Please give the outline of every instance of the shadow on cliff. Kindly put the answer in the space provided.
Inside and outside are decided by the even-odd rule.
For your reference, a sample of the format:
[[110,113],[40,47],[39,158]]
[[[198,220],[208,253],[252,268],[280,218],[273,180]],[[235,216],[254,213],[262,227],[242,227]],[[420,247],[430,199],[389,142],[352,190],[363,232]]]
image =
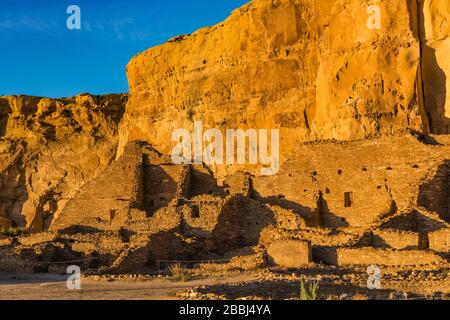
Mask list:
[[425,25],[424,2],[422,1],[418,4],[410,0],[407,4],[410,17],[410,27],[413,32],[414,36],[420,45],[421,63],[421,74],[417,74],[420,78],[422,88],[419,99],[423,100],[423,105],[425,109],[422,113],[426,118],[423,122],[428,123],[429,127],[430,133],[435,134],[450,134],[450,119],[446,117],[445,113],[447,89],[446,88],[446,75],[444,71],[439,65],[435,49],[427,45]]
[[0,137],[2,137],[6,134],[6,130],[9,117],[9,116],[12,112],[12,110],[9,104],[4,98],[0,98]]

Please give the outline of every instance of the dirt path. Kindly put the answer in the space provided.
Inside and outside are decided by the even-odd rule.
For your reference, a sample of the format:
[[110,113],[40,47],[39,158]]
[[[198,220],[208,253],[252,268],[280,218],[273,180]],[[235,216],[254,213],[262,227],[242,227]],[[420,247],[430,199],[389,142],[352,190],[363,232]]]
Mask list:
[[[367,274],[365,268],[341,268],[319,267],[289,272],[282,270],[256,270],[252,272],[235,272],[192,274],[193,280],[186,282],[176,282],[164,277],[142,277],[124,276],[119,278],[111,276],[93,276],[82,279],[81,290],[68,290],[66,286],[67,275],[42,274],[28,275],[0,274],[0,300],[8,299],[41,300],[168,300],[178,299],[177,293],[184,292],[183,298],[206,299],[277,299],[298,299],[300,283],[305,277],[319,282],[321,299],[450,299],[450,270],[421,271],[411,270],[406,271],[385,269],[382,280],[382,290],[370,290],[367,286]],[[191,291],[194,287],[196,292]]]
[[97,281],[90,278],[82,279],[82,286],[81,290],[68,290],[66,287],[66,281],[67,277],[63,275],[44,274],[40,275],[17,275],[0,273],[0,300],[10,299],[39,300],[117,300],[125,299],[132,300],[137,299],[154,300],[177,299],[176,294],[177,292],[198,286],[205,286],[224,285],[254,280],[255,276],[247,274],[229,276],[225,277],[212,277],[186,282],[174,282],[168,279],[162,278],[157,278],[149,280],[125,280],[123,279],[111,281],[101,280]]

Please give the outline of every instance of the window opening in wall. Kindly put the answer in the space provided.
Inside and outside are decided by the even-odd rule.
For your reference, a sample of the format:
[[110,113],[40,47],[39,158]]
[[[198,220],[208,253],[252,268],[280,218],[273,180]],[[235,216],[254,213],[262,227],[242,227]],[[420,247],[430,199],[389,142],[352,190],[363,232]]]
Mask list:
[[191,217],[194,218],[200,218],[200,211],[198,206],[196,205],[192,207]]
[[116,216],[117,210],[111,209],[110,212],[110,221],[113,221],[114,220]]
[[428,233],[420,233],[419,236],[419,249],[422,250],[428,250],[430,247],[430,243]]
[[347,208],[352,207],[353,203],[353,193],[351,192],[345,192],[344,197],[344,206]]

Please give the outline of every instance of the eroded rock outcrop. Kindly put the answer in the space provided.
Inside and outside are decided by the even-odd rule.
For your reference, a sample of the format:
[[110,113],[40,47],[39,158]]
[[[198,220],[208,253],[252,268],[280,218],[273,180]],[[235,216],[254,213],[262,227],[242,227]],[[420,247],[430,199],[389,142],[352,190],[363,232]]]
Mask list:
[[[445,82],[446,63],[447,25],[445,21],[449,1],[424,1],[425,4],[411,0],[376,2],[381,10],[381,29],[371,29],[367,26],[369,2],[361,0],[344,1],[340,0],[256,0],[237,10],[221,24],[200,30],[189,36],[179,37],[142,53],[133,58],[127,68],[130,90],[130,98],[120,130],[119,156],[128,141],[145,139],[163,152],[169,153],[173,146],[170,139],[172,131],[177,128],[193,129],[193,120],[201,120],[206,127],[221,128],[281,128],[282,154],[285,158],[291,155],[292,146],[299,142],[320,139],[353,140],[410,130],[429,132],[430,122],[434,132],[446,133],[441,124],[444,118]],[[438,58],[433,65],[433,53]]]
[[122,116],[126,99],[125,95],[94,96],[83,95],[72,98],[64,99],[53,99],[23,96],[0,97],[1,122],[0,157],[0,184],[2,192],[0,202],[0,227],[13,225],[26,227],[33,231],[41,231],[47,228],[66,203],[76,192],[78,188],[97,175],[114,159],[117,146],[117,126]]

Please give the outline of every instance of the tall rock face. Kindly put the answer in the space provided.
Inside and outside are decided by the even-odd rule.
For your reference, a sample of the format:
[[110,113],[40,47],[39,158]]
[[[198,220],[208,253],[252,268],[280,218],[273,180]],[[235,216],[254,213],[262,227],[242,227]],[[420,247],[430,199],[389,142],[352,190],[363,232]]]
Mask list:
[[450,1],[446,0],[421,0],[421,33],[423,56],[422,62],[425,102],[429,115],[432,132],[439,134],[450,133],[450,31]]
[[[370,10],[371,1],[359,0],[254,0],[231,14],[223,23],[200,30],[191,35],[177,37],[160,46],[148,50],[134,57],[127,67],[130,97],[120,129],[119,156],[128,141],[139,139],[147,140],[162,152],[170,152],[173,146],[171,135],[175,128],[193,129],[193,120],[202,121],[205,128],[217,128],[224,130],[228,128],[281,129],[281,146],[282,160],[291,157],[293,148],[297,143],[321,139],[353,140],[410,130],[428,132],[430,109],[434,108],[431,98],[424,100],[424,94],[435,89],[434,80],[427,75],[431,72],[421,62],[421,4],[414,0],[381,0],[376,2],[380,9],[381,29],[372,28],[370,23],[377,13]],[[442,14],[433,13],[424,20],[433,25],[433,16]],[[429,1],[428,7],[434,10],[435,1]],[[440,33],[435,32],[433,37],[440,40]]]
[[[426,130],[427,122],[420,99],[417,77],[420,67],[420,45],[417,30],[417,7],[414,0],[376,1],[351,0],[349,1],[333,1],[330,5],[331,11],[328,16],[327,26],[319,36],[320,40],[318,47],[319,55],[319,62],[316,80],[316,97],[315,114],[312,125],[316,137],[329,139],[346,140],[360,139],[375,135],[395,133],[409,128],[421,131]],[[380,23],[378,30],[375,22],[377,12],[371,10],[371,4],[378,4]]]
[[118,137],[118,124],[123,114],[127,95],[94,96],[83,95],[72,98],[64,99],[53,99],[23,96],[0,97],[0,186],[2,191],[0,201],[0,226],[25,226],[34,231],[41,231],[47,228],[64,207],[67,200],[74,196],[80,187],[97,175],[113,160],[117,149]]

